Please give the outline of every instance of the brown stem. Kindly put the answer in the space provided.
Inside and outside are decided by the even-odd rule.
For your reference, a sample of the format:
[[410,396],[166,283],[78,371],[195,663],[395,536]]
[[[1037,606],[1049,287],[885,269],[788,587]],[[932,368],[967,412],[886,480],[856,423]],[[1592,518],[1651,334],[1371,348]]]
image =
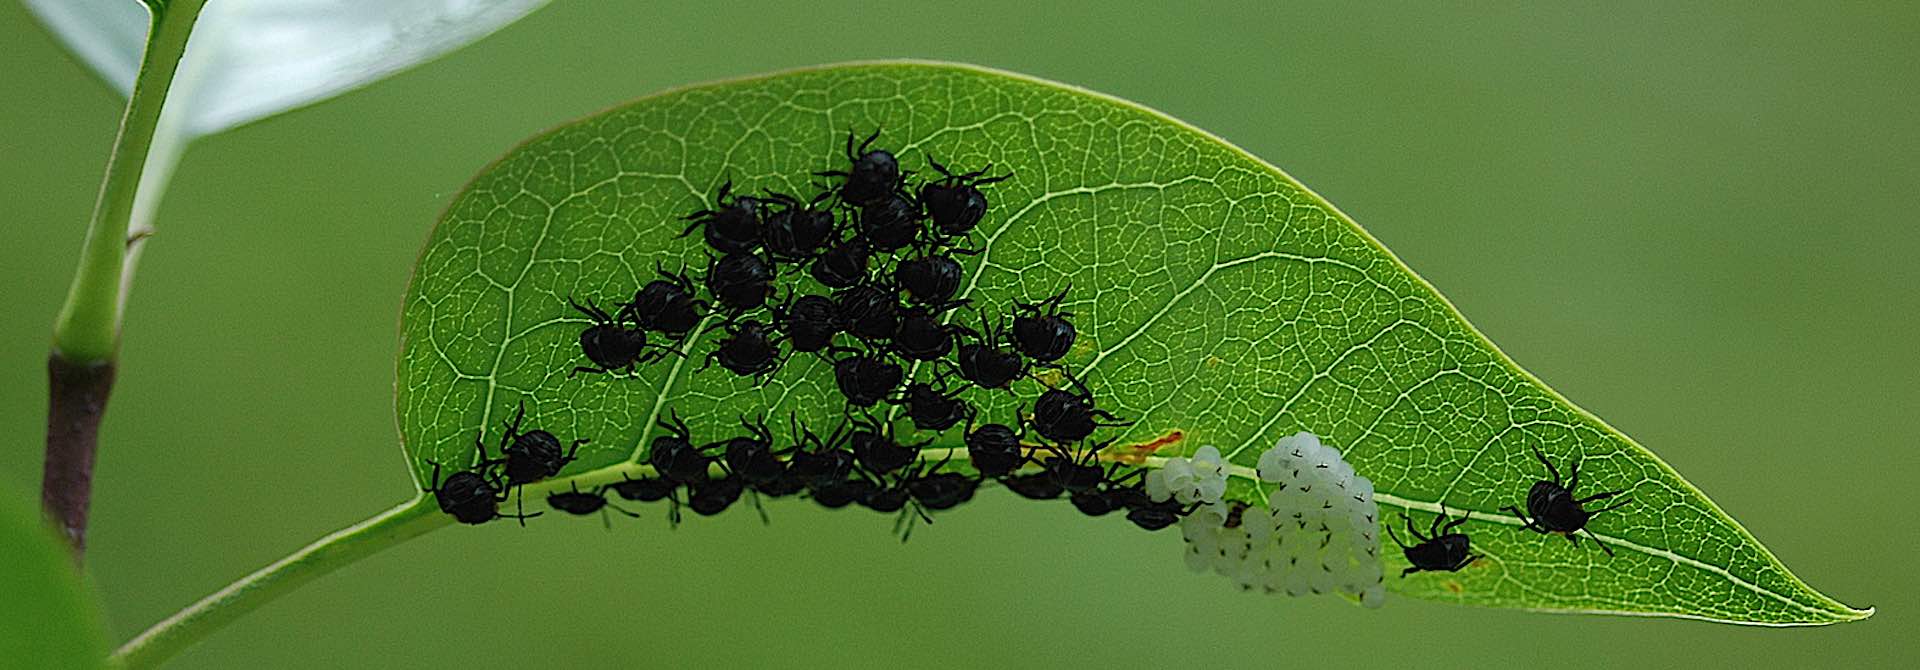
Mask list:
[[68,361],[56,352],[48,359],[49,401],[45,461],[42,486],[42,501],[45,512],[56,523],[71,546],[75,562],[80,563],[84,554],[92,478],[99,430],[115,375],[115,363],[84,364]]

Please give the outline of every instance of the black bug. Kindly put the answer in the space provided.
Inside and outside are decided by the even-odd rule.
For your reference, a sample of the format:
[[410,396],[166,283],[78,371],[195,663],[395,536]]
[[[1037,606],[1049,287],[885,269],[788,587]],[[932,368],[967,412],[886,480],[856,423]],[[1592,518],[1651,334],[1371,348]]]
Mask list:
[[746,251],[729,254],[710,262],[706,279],[708,290],[721,305],[737,312],[762,307],[771,295],[774,276],[773,266],[758,255]]
[[717,209],[703,209],[684,218],[692,223],[681,235],[687,235],[697,228],[703,228],[704,239],[711,248],[724,254],[732,254],[750,251],[760,246],[762,242],[762,203],[756,198],[731,195],[731,180],[722,184],[715,201]]
[[861,206],[857,217],[858,229],[861,236],[873,250],[890,253],[914,245],[924,235],[923,214],[918,204],[904,194],[895,192]]
[[484,466],[503,464],[508,485],[521,485],[541,480],[559,473],[564,466],[573,461],[579,447],[591,441],[586,439],[575,440],[570,447],[563,449],[559,439],[548,431],[536,429],[524,433],[519,430],[525,416],[525,404],[522,400],[514,419],[507,424],[501,440],[502,458],[485,461],[485,450],[476,436],[476,446],[480,448]]
[[1192,510],[1191,506],[1183,506],[1173,499],[1161,502],[1147,502],[1130,507],[1126,518],[1144,530],[1157,531],[1172,525]]
[[808,270],[813,278],[829,288],[842,289],[858,285],[868,279],[871,251],[860,239],[836,241],[814,261]]
[[805,428],[795,428],[800,435],[788,465],[789,473],[796,478],[809,490],[818,491],[846,482],[853,473],[856,462],[854,455],[842,447],[847,440],[846,425],[842,424],[824,440]]
[[856,152],[853,144],[854,134],[849,132],[846,143],[846,155],[851,164],[850,170],[815,173],[820,176],[844,177],[845,181],[839,190],[842,200],[856,206],[863,206],[897,192],[902,187],[903,181],[896,157],[890,152],[883,149],[868,150],[881,131],[877,130],[862,142]]
[[759,494],[774,498],[784,497],[795,494],[805,489],[805,484],[801,477],[796,475],[789,466],[782,475],[768,482],[754,485],[752,489]]
[[670,348],[657,347],[650,351],[645,330],[629,327],[591,302],[584,306],[568,297],[572,307],[592,320],[592,325],[581,332],[578,339],[582,351],[593,365],[575,367],[569,376],[584,372],[603,374],[623,370],[632,373],[636,365],[656,360]]
[[908,484],[909,491],[916,502],[929,510],[942,510],[954,507],[971,499],[979,484],[980,479],[952,472],[935,472],[914,478]]
[[724,458],[728,470],[748,484],[756,487],[773,483],[787,473],[787,464],[772,447],[772,437],[763,419],[756,422],[749,422],[743,417],[741,422],[749,434],[732,438],[724,442]]
[[570,514],[582,516],[598,512],[603,515],[603,524],[606,520],[605,511],[609,509],[632,518],[638,518],[637,514],[611,504],[605,497],[605,487],[588,492],[579,491],[576,483],[570,491],[548,493],[547,500],[550,507]]
[[1060,488],[1070,493],[1084,493],[1093,491],[1107,481],[1109,472],[1098,465],[1098,453],[1107,446],[1110,442],[1076,454],[1059,448],[1048,448],[1053,456],[1045,462],[1045,471]]
[[688,497],[688,506],[701,516],[712,516],[728,508],[741,497],[746,487],[737,475],[712,480],[692,486]]
[[960,343],[957,350],[958,368],[961,377],[984,389],[1007,389],[1012,381],[1026,374],[1027,366],[1021,353],[1000,348],[1005,336],[999,323],[988,325],[982,317],[983,334],[974,334],[970,341]]
[[1030,459],[1020,444],[1021,434],[1005,424],[988,423],[975,428],[970,412],[969,424],[964,437],[971,464],[983,475],[989,477],[1003,477],[1015,471]]
[[676,527],[681,519],[679,498],[674,494],[681,484],[664,478],[646,477],[639,479],[632,479],[623,474],[623,481],[613,484],[608,487],[612,492],[625,500],[643,502],[655,502],[664,499],[670,502],[669,515],[670,524]]
[[869,499],[878,489],[877,485],[865,478],[852,478],[819,487],[809,487],[812,499],[817,503],[830,509],[838,509],[862,500]]
[[892,424],[883,424],[869,415],[852,421],[854,428],[849,437],[853,455],[860,466],[866,471],[875,475],[885,475],[901,469],[912,463],[919,454],[919,449],[931,443],[931,439],[912,445],[903,445],[895,438]]
[[919,361],[933,361],[942,358],[952,351],[957,335],[973,333],[970,329],[954,324],[942,324],[938,316],[939,308],[913,307],[901,311],[897,321],[897,328],[891,337],[894,351],[907,359]]
[[1110,413],[1095,407],[1091,392],[1075,377],[1066,375],[1075,391],[1051,387],[1035,402],[1031,420],[1035,431],[1048,440],[1063,444],[1077,443],[1087,438],[1096,428],[1123,426],[1132,424]]
[[[1549,470],[1552,480],[1539,480],[1531,488],[1526,498],[1527,514],[1510,505],[1503,508],[1522,520],[1526,529],[1545,534],[1562,534],[1572,543],[1578,545],[1575,533],[1585,528],[1588,521],[1597,514],[1623,506],[1631,502],[1632,498],[1624,499],[1597,510],[1588,511],[1584,507],[1586,503],[1607,499],[1624,492],[1624,490],[1609,491],[1582,498],[1575,498],[1573,491],[1578,487],[1580,462],[1575,459],[1568,482],[1563,487],[1558,471],[1535,445],[1532,453]],[[1596,537],[1595,542],[1610,556],[1614,552]]]
[[890,395],[899,387],[904,374],[900,365],[879,354],[853,352],[834,362],[834,373],[836,384],[851,405],[862,407],[871,407]]
[[958,391],[947,389],[943,377],[936,379],[933,383],[916,381],[908,384],[902,397],[897,402],[905,405],[907,415],[912,421],[916,429],[926,431],[943,431],[958,423],[970,414],[970,406],[958,397]]
[[875,488],[861,499],[855,502],[861,506],[877,512],[887,513],[901,511],[910,501],[910,493],[906,486],[905,479],[901,478],[891,485],[876,484]]
[[1000,480],[1008,489],[1025,498],[1036,500],[1045,500],[1058,498],[1064,491],[1049,472],[1036,472],[1005,477]]
[[787,194],[769,193],[768,200],[780,206],[765,216],[764,243],[769,253],[776,261],[801,262],[814,258],[834,239],[837,223],[832,211],[815,207],[831,193],[824,192],[810,203],[804,204]]
[[1088,516],[1096,517],[1103,516],[1117,510],[1127,509],[1129,505],[1137,497],[1144,497],[1143,493],[1138,492],[1132,488],[1117,488],[1099,487],[1069,494],[1069,499],[1076,509]]
[[669,433],[652,439],[648,455],[648,463],[664,478],[678,484],[691,485],[707,481],[713,458],[692,444],[690,432],[685,423],[674,414],[670,414],[671,422],[663,419],[657,424]]
[[484,467],[456,472],[441,481],[442,466],[438,463],[432,463],[431,485],[423,490],[434,494],[437,503],[442,512],[451,515],[460,523],[477,525],[502,517],[523,519],[537,517],[541,513],[509,515],[499,513],[498,506],[507,499],[508,495],[498,481],[484,474]]
[[774,307],[772,311],[778,328],[785,334],[788,343],[794,351],[812,353],[823,351],[832,345],[833,337],[843,330],[838,309],[834,302],[825,296],[815,295],[794,296],[790,294],[785,304]]
[[625,478],[623,474],[623,481],[612,485],[608,488],[623,499],[642,502],[654,502],[671,497],[680,484],[661,478],[644,477],[640,479]]
[[1012,329],[1013,341],[1020,352],[1040,363],[1050,363],[1063,357],[1071,349],[1077,334],[1073,325],[1064,318],[1072,314],[1059,311],[1059,307],[1068,291],[1064,289],[1059,293],[1038,303],[1016,303],[1017,310]]
[[1098,485],[1071,492],[1070,500],[1077,509],[1088,516],[1103,516],[1116,510],[1137,508],[1152,503],[1137,480],[1144,476],[1145,470],[1137,469],[1126,475],[1116,477],[1114,472],[1120,465],[1116,463],[1107,469]]
[[964,236],[973,230],[982,219],[988,207],[987,199],[977,187],[1009,179],[1011,174],[981,178],[988,168],[958,175],[954,174],[929,156],[928,161],[944,178],[922,185],[919,196],[939,233],[946,236]]
[[729,322],[726,327],[727,334],[720,342],[718,348],[710,353],[702,369],[716,361],[724,368],[738,376],[765,378],[771,376],[779,367],[782,361],[781,351],[770,328],[758,321],[749,319],[735,322]]
[[702,311],[708,308],[707,302],[695,298],[693,282],[683,273],[669,273],[656,264],[656,269],[662,278],[651,281],[639,290],[632,301],[622,306],[618,316],[622,318],[631,317],[640,328],[677,337],[688,332],[697,325]]
[[957,291],[964,276],[963,268],[955,259],[945,255],[929,255],[901,261],[896,267],[893,275],[896,283],[901,286],[909,300],[917,304],[936,305],[949,302]]
[[862,284],[836,292],[835,303],[840,322],[850,334],[867,341],[886,341],[893,337],[899,328],[901,318],[898,294],[888,288],[875,284]]
[[1470,516],[1470,512],[1458,519],[1447,521],[1444,505],[1440,514],[1434,517],[1427,533],[1423,535],[1413,526],[1411,518],[1401,513],[1409,534],[1419,542],[1411,547],[1400,540],[1390,524],[1385,524],[1390,535],[1411,566],[1403,570],[1402,576],[1423,571],[1459,571],[1482,556],[1471,553],[1470,539],[1466,534],[1452,532],[1454,528],[1466,522]]

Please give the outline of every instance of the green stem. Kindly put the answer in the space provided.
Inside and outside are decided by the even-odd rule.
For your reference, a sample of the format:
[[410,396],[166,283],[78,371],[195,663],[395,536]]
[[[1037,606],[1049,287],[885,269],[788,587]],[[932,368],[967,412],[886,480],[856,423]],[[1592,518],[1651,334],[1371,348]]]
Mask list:
[[128,230],[140,181],[168,93],[191,32],[205,0],[176,0],[148,3],[153,19],[140,69],[126,108],[90,222],[76,274],[54,327],[54,355],[79,365],[105,363],[114,357],[118,339],[121,278],[128,240]]
[[250,611],[332,571],[372,555],[382,550],[449,524],[451,517],[440,513],[431,497],[420,496],[364,521],[321,538],[294,553],[260,569],[159,622],[120,647],[111,657],[117,666],[133,670],[154,667]]

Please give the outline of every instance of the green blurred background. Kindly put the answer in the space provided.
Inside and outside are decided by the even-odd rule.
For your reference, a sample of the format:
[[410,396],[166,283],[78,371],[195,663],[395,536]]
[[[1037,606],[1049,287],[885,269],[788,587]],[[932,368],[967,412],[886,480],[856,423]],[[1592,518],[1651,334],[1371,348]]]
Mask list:
[[[655,514],[604,533],[596,520],[443,530],[349,567],[264,608],[178,658],[176,668],[574,667],[787,665],[1296,667],[1369,664],[1762,667],[1889,664],[1914,656],[1915,577],[1915,392],[1920,170],[1920,9],[1912,5],[1551,8],[1312,4],[1284,8],[1139,6],[1122,11],[983,1],[934,7],[841,2],[726,7],[562,1],[474,46],[356,93],[199,142],[188,153],[162,211],[128,314],[122,375],[104,431],[88,566],[117,641],[296,547],[411,496],[390,407],[399,296],[427,227],[469,176],[522,138],[565,120],[668,86],[838,60],[910,56],[975,62],[1069,82],[1145,103],[1219,134],[1282,167],[1356,217],[1528,369],[1654,450],[1715,499],[1816,588],[1881,614],[1863,623],[1780,631],[1680,621],[1538,615],[1398,600],[1371,612],[1328,598],[1302,600],[1237,594],[1226,580],[1184,571],[1178,538],[991,493],[900,546],[881,517],[776,503],[770,528],[744,510],[670,530]],[[44,410],[43,364],[51,321],[69,278],[122,103],[10,1],[0,8],[0,433],[0,489],[37,488]]]

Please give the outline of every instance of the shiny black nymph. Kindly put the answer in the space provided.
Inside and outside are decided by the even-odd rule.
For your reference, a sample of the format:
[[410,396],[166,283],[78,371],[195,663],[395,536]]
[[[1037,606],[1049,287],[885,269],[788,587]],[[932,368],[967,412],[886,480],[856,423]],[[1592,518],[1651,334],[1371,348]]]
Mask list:
[[834,336],[843,330],[839,309],[831,299],[818,295],[806,295],[795,297],[790,294],[785,303],[772,308],[776,327],[784,334],[788,343],[795,352],[813,353],[823,351],[832,345]]
[[731,180],[722,185],[716,198],[717,209],[698,211],[684,218],[692,222],[681,235],[690,234],[695,228],[703,228],[704,239],[710,247],[723,254],[748,252],[759,247],[762,242],[761,202],[756,198],[731,195]]
[[1048,440],[1061,444],[1073,444],[1085,439],[1098,427],[1126,426],[1132,423],[1095,407],[1091,392],[1077,379],[1068,374],[1067,379],[1073,385],[1074,391],[1051,387],[1034,403],[1031,421],[1035,431]]
[[441,511],[452,516],[460,523],[478,525],[501,517],[522,519],[537,517],[541,513],[510,515],[499,513],[498,506],[509,497],[504,488],[496,478],[491,478],[484,473],[485,468],[456,472],[441,481],[441,464],[429,461],[433,466],[430,486],[422,490],[433,493]]
[[810,203],[803,204],[791,196],[778,193],[769,193],[769,200],[779,206],[766,215],[763,236],[766,249],[776,261],[800,263],[816,257],[834,238],[837,225],[832,211],[815,207],[830,193],[823,193]]
[[988,207],[986,198],[977,187],[1008,179],[1012,174],[981,178],[987,169],[957,175],[953,173],[929,156],[929,162],[944,178],[921,186],[919,197],[939,233],[945,236],[964,236],[973,230],[982,219]]
[[1005,335],[999,324],[986,324],[983,317],[983,334],[977,334],[969,341],[958,344],[958,370],[962,378],[984,389],[1007,389],[1012,381],[1026,375],[1027,364],[1019,352],[1002,348]]
[[921,448],[931,443],[932,438],[917,444],[905,445],[899,442],[895,436],[892,424],[884,424],[870,416],[853,419],[853,430],[849,436],[852,452],[858,464],[866,471],[874,475],[885,475],[904,468],[915,460]]
[[871,407],[890,395],[899,387],[903,377],[902,367],[881,354],[867,354],[851,353],[834,362],[834,373],[836,384],[851,405],[862,407]]
[[541,480],[558,474],[565,465],[573,461],[579,447],[588,443],[589,439],[575,440],[568,449],[563,449],[559,439],[548,431],[536,429],[524,433],[519,431],[525,415],[525,404],[523,400],[514,419],[507,425],[501,440],[502,458],[485,461],[485,448],[476,436],[476,446],[480,448],[484,467],[503,463],[508,485],[521,485]]
[[669,433],[655,438],[651,442],[647,462],[664,478],[679,484],[691,485],[707,481],[713,458],[691,443],[691,434],[686,425],[675,413],[670,413],[671,422],[663,419],[657,424]]
[[845,181],[838,190],[842,200],[854,206],[864,206],[898,192],[904,184],[897,160],[891,152],[883,149],[868,150],[881,131],[876,129],[873,134],[866,138],[856,151],[853,144],[854,134],[849,132],[846,142],[846,156],[851,164],[850,170],[819,172],[818,176],[844,177]]
[[702,369],[716,361],[724,368],[738,376],[759,378],[763,381],[778,369],[782,361],[781,352],[774,334],[768,326],[756,320],[747,319],[726,324],[726,337],[721,339],[717,349],[709,354]]
[[1465,523],[1470,517],[1470,512],[1458,519],[1447,521],[1444,505],[1440,514],[1435,516],[1426,534],[1419,532],[1413,525],[1409,516],[1401,514],[1409,534],[1419,542],[1410,547],[1398,537],[1391,524],[1385,524],[1390,536],[1402,550],[1404,556],[1411,566],[1403,570],[1402,576],[1424,571],[1459,571],[1482,556],[1471,553],[1470,539],[1466,534],[1451,532],[1457,527]]
[[971,416],[964,438],[972,465],[984,476],[999,477],[1009,475],[1027,462],[1029,457],[1021,447],[1021,434],[1005,424],[989,423],[975,427]]
[[932,305],[948,302],[955,294],[963,277],[963,270],[959,263],[947,255],[930,255],[901,261],[895,268],[894,280],[904,291],[909,300],[917,304]]
[[662,278],[651,281],[639,290],[632,301],[622,306],[618,314],[620,318],[631,318],[641,329],[677,336],[684,335],[697,325],[703,311],[708,308],[707,302],[695,298],[693,282],[683,273],[670,273],[655,265]]
[[1067,292],[1064,288],[1060,293],[1038,303],[1016,303],[1017,313],[1014,320],[1012,331],[1014,344],[1024,354],[1039,363],[1050,363],[1059,359],[1069,352],[1076,338],[1076,328],[1064,318],[1072,314],[1059,311],[1059,307]]
[[763,306],[773,291],[774,267],[764,259],[753,253],[742,252],[730,254],[710,262],[706,282],[710,293],[721,305],[736,312],[754,309]]
[[[1631,503],[1631,498],[1621,500],[1598,510],[1587,511],[1583,506],[1587,503],[1606,499],[1624,492],[1624,490],[1609,491],[1582,498],[1575,498],[1573,491],[1579,484],[1579,460],[1574,461],[1570,478],[1564,486],[1556,469],[1535,445],[1533,452],[1537,459],[1548,468],[1552,480],[1538,480],[1531,488],[1526,498],[1527,514],[1510,505],[1503,508],[1522,520],[1526,529],[1545,534],[1561,534],[1577,545],[1576,533],[1585,528],[1588,521],[1597,514]],[[1596,537],[1595,542],[1610,556],[1614,552]]]
[[593,365],[575,367],[568,377],[582,372],[605,374],[622,370],[632,373],[636,365],[656,360],[670,349],[659,347],[649,350],[646,333],[638,328],[631,328],[591,302],[583,306],[569,297],[568,301],[574,309],[590,319],[593,323],[579,334],[578,341],[583,353]]

